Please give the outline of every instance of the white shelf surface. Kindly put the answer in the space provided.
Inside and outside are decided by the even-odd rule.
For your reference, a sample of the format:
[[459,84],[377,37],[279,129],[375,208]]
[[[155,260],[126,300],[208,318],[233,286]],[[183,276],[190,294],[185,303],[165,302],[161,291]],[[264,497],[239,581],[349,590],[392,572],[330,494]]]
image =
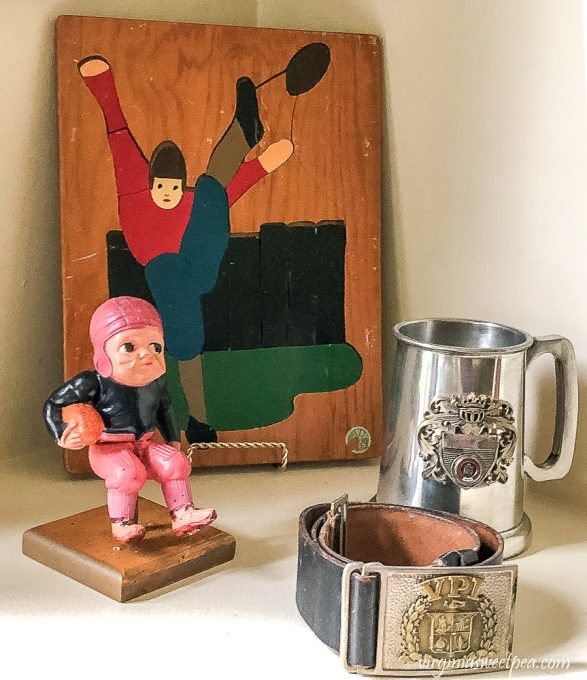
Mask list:
[[[190,479],[196,504],[217,507],[217,526],[233,534],[237,541],[236,560],[148,597],[122,605],[28,558],[21,554],[21,535],[28,528],[105,503],[104,483],[96,478],[72,479],[63,472],[56,448],[0,460],[0,637],[4,662],[22,669],[17,677],[101,677],[115,673],[115,677],[149,678],[153,677],[212,678],[349,678],[338,657],[318,640],[299,616],[295,604],[298,514],[309,505],[330,501],[348,491],[351,500],[367,500],[376,492],[378,461],[345,464],[293,465],[284,473],[270,466],[195,471]],[[526,554],[514,560],[520,566],[513,654],[535,668],[516,668],[512,678],[587,677],[587,528],[585,512],[537,495],[528,497],[527,509],[534,526],[534,543]],[[159,486],[148,481],[142,495],[157,502],[163,502]],[[569,660],[569,669],[547,669],[548,660]],[[492,673],[489,677],[508,678],[510,673]]]

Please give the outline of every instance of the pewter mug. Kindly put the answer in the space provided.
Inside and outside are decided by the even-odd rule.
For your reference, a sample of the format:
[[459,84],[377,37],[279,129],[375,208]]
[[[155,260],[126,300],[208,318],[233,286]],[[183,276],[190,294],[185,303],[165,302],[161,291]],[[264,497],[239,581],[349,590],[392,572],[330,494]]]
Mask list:
[[[531,523],[523,508],[524,474],[537,481],[562,478],[568,471],[573,459],[578,413],[578,381],[573,347],[568,339],[555,335],[535,338],[520,330],[488,322],[459,319],[431,319],[401,323],[394,327],[397,345],[390,402],[386,413],[384,454],[381,463],[377,501],[453,512],[482,521],[498,530],[504,538],[506,557],[525,551],[531,540]],[[534,358],[546,353],[552,354],[555,359],[557,402],[553,450],[543,463],[537,464],[524,452],[525,371]]]

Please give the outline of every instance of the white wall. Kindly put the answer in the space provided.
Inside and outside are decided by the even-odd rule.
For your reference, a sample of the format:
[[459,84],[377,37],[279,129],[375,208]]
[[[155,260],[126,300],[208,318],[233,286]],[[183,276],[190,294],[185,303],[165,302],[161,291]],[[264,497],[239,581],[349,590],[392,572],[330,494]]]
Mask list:
[[[587,122],[580,0],[320,0],[117,0],[0,0],[1,122],[0,227],[2,238],[0,277],[0,381],[4,442],[0,456],[17,455],[24,447],[44,445],[46,438],[39,414],[43,399],[62,376],[57,162],[54,99],[53,19],[66,13],[378,33],[383,38],[385,54],[384,245],[384,319],[389,347],[391,326],[396,320],[427,316],[466,316],[506,322],[536,334],[563,333],[575,341],[584,391],[587,369],[587,312],[583,306],[584,274],[587,270]],[[545,360],[533,371],[531,409],[541,415],[530,419],[529,449],[545,454],[552,420],[549,362]],[[587,427],[581,423],[576,464],[566,481],[541,485],[540,491],[584,502],[587,489]]]
[[[265,26],[368,32],[379,34],[384,40],[386,104],[386,148],[384,152],[384,322],[389,348],[391,327],[398,320],[431,316],[459,316],[492,320],[514,325],[536,335],[561,333],[575,342],[581,377],[581,397],[585,395],[587,372],[587,306],[585,302],[587,263],[587,123],[581,5],[577,0],[323,0],[261,0],[257,20]],[[528,450],[543,458],[549,446],[553,420],[552,370],[547,358],[534,367],[530,383],[530,406]],[[575,464],[568,479],[540,485],[540,491],[584,503],[587,496],[587,427],[581,423]]]

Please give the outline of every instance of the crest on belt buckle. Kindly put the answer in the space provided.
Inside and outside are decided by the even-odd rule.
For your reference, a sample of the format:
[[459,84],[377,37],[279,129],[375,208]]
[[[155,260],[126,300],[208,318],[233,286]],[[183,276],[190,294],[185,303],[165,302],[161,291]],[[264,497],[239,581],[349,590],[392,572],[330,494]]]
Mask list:
[[400,660],[404,663],[412,663],[417,661],[448,660],[462,659],[472,661],[494,656],[494,639],[496,631],[497,617],[495,607],[487,595],[478,593],[484,580],[483,576],[452,575],[433,578],[418,584],[424,592],[404,612],[401,627],[401,649]]
[[506,401],[492,398],[482,394],[470,393],[466,395],[440,396],[433,400],[418,429],[418,440],[420,447],[420,455],[427,464],[422,473],[423,478],[431,477],[444,485],[450,479],[461,488],[470,488],[497,482],[504,483],[508,480],[507,468],[512,461],[516,435],[514,424],[513,407]]

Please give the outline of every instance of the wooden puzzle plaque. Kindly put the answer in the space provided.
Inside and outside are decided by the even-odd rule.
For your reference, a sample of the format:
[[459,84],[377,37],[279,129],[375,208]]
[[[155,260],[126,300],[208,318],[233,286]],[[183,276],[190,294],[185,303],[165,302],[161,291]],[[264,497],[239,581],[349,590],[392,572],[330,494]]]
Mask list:
[[[375,36],[67,16],[57,21],[57,53],[65,378],[94,367],[87,329],[92,311],[108,297],[129,295],[153,301],[163,319],[166,349],[167,384],[185,446],[210,439],[236,447],[196,450],[193,465],[208,466],[279,462],[285,443],[290,461],[358,459],[382,454],[380,253],[380,41]],[[90,471],[85,450],[65,453],[66,470],[75,473]]]

